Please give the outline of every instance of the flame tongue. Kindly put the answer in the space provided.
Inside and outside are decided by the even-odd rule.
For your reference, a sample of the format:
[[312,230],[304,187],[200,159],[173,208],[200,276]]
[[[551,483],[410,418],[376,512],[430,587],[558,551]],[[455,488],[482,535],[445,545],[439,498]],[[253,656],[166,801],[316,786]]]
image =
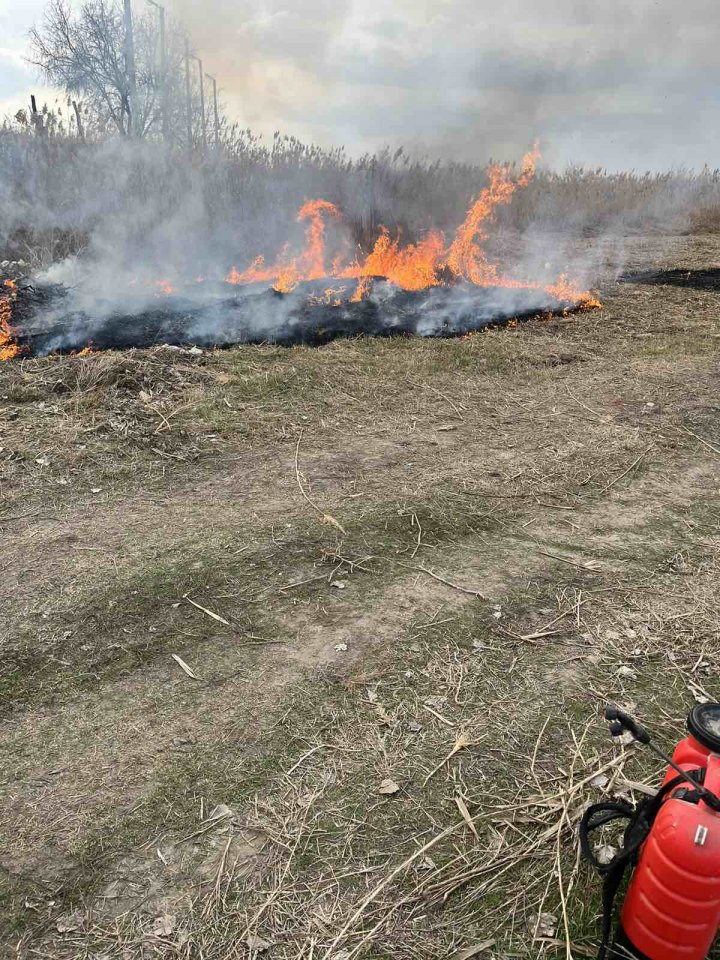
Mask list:
[[327,219],[342,220],[341,213],[333,203],[320,199],[306,202],[298,214],[298,222],[308,221],[305,250],[296,258],[289,257],[287,244],[270,267],[260,256],[242,273],[234,268],[226,279],[231,284],[245,284],[260,281],[270,283],[277,292],[289,293],[301,282],[329,277],[359,280],[353,300],[357,301],[368,295],[371,277],[382,277],[405,290],[416,291],[465,280],[479,286],[498,286],[541,290],[568,302],[587,300],[591,297],[562,276],[554,285],[544,286],[506,277],[488,259],[483,247],[488,235],[488,228],[498,207],[510,203],[516,191],[527,186],[533,178],[540,153],[537,145],[524,157],[520,176],[514,177],[510,165],[493,164],[487,170],[489,182],[473,203],[448,248],[441,231],[430,231],[419,244],[402,245],[400,236],[393,238],[384,226],[371,253],[362,261],[343,266],[341,258],[335,260],[329,272],[326,266],[325,247]]
[[418,245],[411,245],[401,248],[399,238],[392,240],[387,229],[383,228],[373,250],[363,264],[356,264],[340,272],[339,276],[365,278],[381,276],[407,290],[420,290],[439,284],[438,273],[441,268],[445,242],[443,234],[438,231],[433,231]]
[[6,292],[0,298],[0,362],[16,358],[20,353],[20,349],[15,340],[11,324],[13,309],[13,303],[17,297],[17,288],[15,282],[11,280],[5,280],[4,285]]
[[340,221],[340,212],[334,204],[324,200],[314,200],[306,203],[301,209],[298,215],[298,222],[310,220],[306,235],[307,243],[307,248],[297,262],[297,268],[302,280],[315,280],[320,279],[327,275],[325,265],[325,223],[323,217],[324,213]]
[[[559,277],[554,284],[543,285],[505,276],[488,258],[483,246],[498,207],[509,204],[517,190],[526,187],[534,177],[539,151],[536,145],[525,157],[519,175],[515,175],[509,165],[492,164],[487,171],[488,183],[475,199],[449,246],[443,232],[432,230],[417,244],[402,244],[400,235],[393,237],[384,226],[370,253],[361,261],[348,262],[338,255],[328,269],[326,252],[327,227],[330,222],[342,222],[342,214],[336,205],[323,199],[306,201],[298,213],[297,221],[305,226],[305,247],[298,257],[291,257],[287,243],[270,265],[259,255],[243,273],[233,268],[225,282],[240,285],[255,283],[270,284],[277,293],[290,293],[302,282],[328,280],[308,301],[309,306],[341,306],[344,302],[357,303],[372,296],[374,278],[382,278],[389,284],[406,292],[450,287],[461,283],[541,292],[560,302],[559,309],[569,305],[592,307],[600,304],[565,276]],[[0,289],[0,361],[11,359],[21,354],[12,325],[13,305],[18,293],[15,283],[8,279]],[[170,280],[159,280],[153,285],[157,296],[171,296],[174,292]],[[356,281],[355,287],[334,284],[332,279]]]
[[247,270],[240,272],[234,267],[226,278],[227,283],[241,285],[258,282],[271,283],[277,292],[289,293],[302,281],[320,279],[328,275],[325,263],[325,240],[326,228],[324,216],[329,216],[337,220],[341,220],[341,213],[335,205],[322,199],[306,202],[300,210],[297,218],[299,222],[309,221],[306,233],[306,248],[298,258],[293,259],[289,257],[287,243],[282,249],[273,264],[268,267],[263,256],[258,256]]
[[446,264],[455,275],[479,285],[503,285],[496,267],[488,262],[480,243],[488,238],[484,228],[491,220],[497,207],[509,203],[518,187],[524,187],[532,180],[539,157],[538,145],[524,157],[521,177],[516,181],[512,180],[510,167],[494,164],[488,169],[489,183],[471,207],[464,222],[460,227],[448,252]]

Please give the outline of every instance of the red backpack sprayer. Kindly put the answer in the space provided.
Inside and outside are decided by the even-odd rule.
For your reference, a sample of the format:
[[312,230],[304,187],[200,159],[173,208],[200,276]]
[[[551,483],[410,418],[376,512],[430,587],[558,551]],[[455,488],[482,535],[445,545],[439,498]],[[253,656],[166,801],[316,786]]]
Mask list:
[[[689,736],[678,744],[671,759],[654,745],[647,731],[617,707],[608,706],[605,712],[613,737],[629,732],[637,742],[648,746],[669,766],[662,787],[654,797],[643,800],[636,808],[624,802],[605,802],[592,805],[584,814],[579,831],[583,855],[603,874],[603,926],[599,960],[629,960],[705,960],[720,922],[720,704],[710,703],[694,707],[688,718]],[[617,819],[628,819],[623,847],[611,862],[603,865],[593,854],[589,840],[593,831]],[[621,913],[620,923],[613,939],[612,934],[614,902],[627,867],[634,868]]]

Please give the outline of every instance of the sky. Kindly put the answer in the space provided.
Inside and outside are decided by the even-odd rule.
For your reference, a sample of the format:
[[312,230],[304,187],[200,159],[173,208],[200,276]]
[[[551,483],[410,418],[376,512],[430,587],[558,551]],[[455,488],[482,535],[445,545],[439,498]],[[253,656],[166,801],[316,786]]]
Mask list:
[[[325,146],[344,145],[352,154],[400,144],[413,153],[478,162],[517,158],[538,138],[547,164],[561,168],[569,164],[639,170],[720,165],[720,4],[715,0],[508,0],[498,3],[485,0],[165,0],[169,12],[185,23],[207,70],[217,75],[228,116],[268,136],[276,129]],[[29,28],[42,17],[43,0],[0,0],[0,115],[26,104],[30,91],[54,99],[23,60]]]

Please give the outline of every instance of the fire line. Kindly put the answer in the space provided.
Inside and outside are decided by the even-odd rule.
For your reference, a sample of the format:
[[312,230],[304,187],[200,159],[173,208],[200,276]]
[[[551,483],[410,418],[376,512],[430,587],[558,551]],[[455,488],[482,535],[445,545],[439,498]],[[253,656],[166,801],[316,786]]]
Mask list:
[[13,280],[5,280],[4,287],[7,292],[0,296],[0,361],[7,361],[20,355],[20,348],[16,343],[11,323],[13,312],[13,304],[17,297],[17,286]]
[[[531,282],[508,274],[490,260],[484,247],[499,207],[509,204],[517,191],[531,184],[540,154],[536,145],[524,158],[518,175],[508,164],[492,164],[487,170],[488,182],[472,202],[463,221],[449,242],[442,230],[432,229],[415,243],[406,243],[382,226],[370,253],[352,260],[337,254],[330,263],[328,227],[346,223],[339,206],[324,199],[307,200],[296,217],[305,227],[305,247],[294,257],[287,242],[270,263],[258,255],[244,271],[233,267],[222,285],[202,277],[178,286],[170,279],[129,283],[138,307],[126,303],[97,315],[73,308],[62,285],[18,287],[9,279],[0,293],[0,361],[23,355],[42,356],[57,352],[85,352],[117,347],[138,347],[158,342],[220,346],[244,342],[321,343],[335,336],[382,335],[456,336],[517,319],[598,307],[600,302],[565,274],[550,283]],[[67,302],[67,317],[54,306],[54,318],[49,322],[45,308]],[[147,294],[164,302],[149,309]],[[205,288],[199,299],[192,291]]]
[[432,230],[417,244],[402,245],[400,237],[392,238],[388,229],[383,227],[370,254],[363,260],[343,265],[336,261],[327,269],[325,247],[326,217],[340,222],[342,214],[334,204],[321,199],[306,202],[298,213],[298,222],[308,222],[305,249],[297,258],[289,257],[287,243],[269,266],[261,255],[243,272],[233,267],[225,281],[239,286],[259,282],[271,283],[277,292],[290,293],[300,282],[328,278],[358,280],[357,288],[353,299],[357,302],[367,296],[370,278],[382,277],[406,291],[416,291],[464,281],[480,286],[508,287],[541,290],[561,299],[591,304],[592,296],[563,275],[553,284],[544,286],[504,276],[496,266],[488,261],[482,245],[488,236],[487,229],[499,207],[510,203],[516,191],[527,186],[533,179],[540,154],[537,144],[524,158],[520,175],[514,180],[510,166],[495,163],[487,169],[489,182],[470,207],[452,242],[448,246],[442,231]]

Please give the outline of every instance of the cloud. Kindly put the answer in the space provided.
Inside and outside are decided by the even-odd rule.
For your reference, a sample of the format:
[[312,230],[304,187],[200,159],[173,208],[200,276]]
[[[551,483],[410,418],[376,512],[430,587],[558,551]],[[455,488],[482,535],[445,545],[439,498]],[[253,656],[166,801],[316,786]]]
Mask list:
[[43,0],[4,0],[0,7],[0,37],[2,41],[0,48],[0,120],[5,116],[13,115],[19,108],[28,106],[30,92],[36,92],[41,96],[49,92],[38,84],[34,84],[35,78],[33,70],[25,61],[28,32],[34,20],[40,17],[43,7]]
[[551,161],[662,167],[672,164],[714,162],[720,143],[720,64],[717,57],[716,0],[687,0],[680,8],[674,0],[619,0],[607,5],[591,0],[506,0],[498,7],[472,0],[253,0],[206,0],[200,5],[187,0],[173,0],[173,9],[187,22],[196,41],[215,62],[228,100],[253,126],[284,129],[328,145],[341,139],[352,151],[403,142],[434,154],[478,160],[487,154],[520,153],[534,136],[540,136]]

